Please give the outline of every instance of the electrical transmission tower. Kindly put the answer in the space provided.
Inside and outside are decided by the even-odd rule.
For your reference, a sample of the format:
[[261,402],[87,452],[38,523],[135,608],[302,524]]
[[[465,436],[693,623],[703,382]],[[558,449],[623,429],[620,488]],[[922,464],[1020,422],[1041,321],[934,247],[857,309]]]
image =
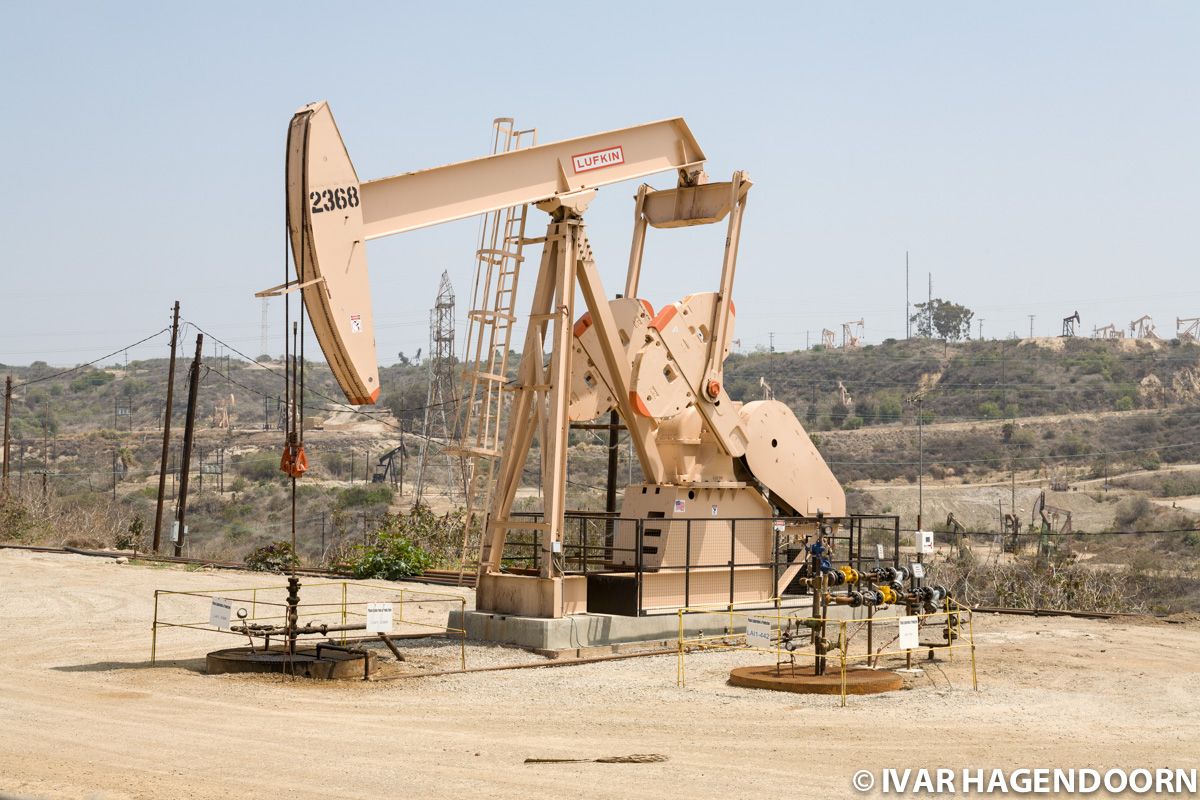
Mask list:
[[448,496],[466,492],[461,458],[448,452],[456,440],[455,427],[458,400],[454,377],[456,362],[454,352],[454,319],[455,299],[448,273],[444,271],[441,277],[436,303],[431,311],[429,352],[427,357],[428,389],[424,413],[414,501],[419,505],[424,495],[426,479],[431,473],[431,444],[437,448],[439,459],[445,464],[446,490]]

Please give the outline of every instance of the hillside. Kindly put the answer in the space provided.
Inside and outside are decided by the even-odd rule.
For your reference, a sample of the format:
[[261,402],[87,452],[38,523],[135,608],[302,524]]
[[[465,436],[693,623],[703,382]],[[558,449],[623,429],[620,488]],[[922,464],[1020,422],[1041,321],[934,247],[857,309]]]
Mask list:
[[[947,344],[920,339],[845,350],[733,355],[727,365],[727,385],[735,398],[748,401],[764,396],[760,379],[803,420],[835,473],[852,491],[851,510],[900,512],[913,525],[914,499],[906,489],[922,474],[951,493],[929,497],[931,518],[940,520],[950,510],[978,529],[992,528],[997,489],[982,491],[987,485],[1018,483],[1026,495],[1053,480],[1072,483],[1200,461],[1200,346],[1174,342],[1037,339]],[[62,372],[41,364],[6,369],[17,383],[12,412],[12,478],[23,495],[40,499],[44,480],[47,493],[38,513],[49,520],[104,519],[102,540],[118,534],[140,518],[143,530],[152,525],[161,441],[160,425],[168,362],[157,359]],[[381,404],[370,410],[347,406],[323,363],[306,365],[305,430],[311,469],[298,502],[303,550],[318,559],[333,540],[360,535],[378,515],[410,504],[427,388],[424,365],[393,365],[381,369]],[[281,363],[209,357],[202,372],[191,520],[194,552],[232,555],[288,533],[290,515],[285,480],[278,470],[283,384]],[[569,502],[573,508],[602,509],[607,447],[597,431],[576,431],[568,481]],[[402,443],[406,443],[406,474],[397,491],[362,492],[380,455]],[[186,401],[188,358],[177,365],[172,454],[168,466],[176,470]],[[1099,502],[1093,510],[1081,496],[1076,511],[1092,530],[1110,529],[1117,513],[1113,502]],[[446,469],[434,468],[429,499],[440,512],[461,503],[447,488]],[[4,537],[36,538],[38,525],[28,517],[6,518]],[[624,438],[619,453],[619,485],[641,478]],[[539,508],[536,469],[529,468],[519,507]],[[87,526],[65,524],[67,539]],[[1173,488],[1171,498],[1198,493]],[[227,410],[229,426],[217,423]],[[131,416],[116,413],[127,403]],[[1030,509],[1028,495],[1017,504]]]

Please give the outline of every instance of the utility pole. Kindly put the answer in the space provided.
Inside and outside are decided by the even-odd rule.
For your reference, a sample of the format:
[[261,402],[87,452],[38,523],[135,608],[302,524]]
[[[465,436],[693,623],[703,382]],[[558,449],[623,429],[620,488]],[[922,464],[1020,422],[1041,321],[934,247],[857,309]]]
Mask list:
[[1034,325],[1035,314],[1029,314],[1028,317],[1030,321],[1030,333],[1029,335],[1031,339],[1034,335],[1033,329]]
[[918,434],[919,467],[918,478],[918,495],[917,530],[923,530],[923,482],[924,470],[923,447],[923,409],[924,391],[910,397],[907,401],[915,405],[917,412]]
[[616,490],[619,448],[619,430],[621,422],[618,412],[614,409],[610,412],[608,438],[607,469],[606,496],[605,508],[606,512],[612,513],[616,511]]
[[978,320],[978,333],[977,337],[981,342],[983,338],[982,335],[982,325],[985,320],[983,317]]
[[1011,507],[1014,518],[1017,516],[1015,482],[1015,461],[1010,458],[1010,469],[1011,491]]
[[166,402],[164,411],[163,438],[160,462],[160,471],[155,518],[155,524],[152,541],[152,551],[157,554],[160,542],[170,438],[176,355],[178,337],[180,301],[174,301],[173,315]]
[[203,334],[197,334],[196,353],[189,372],[188,402],[186,414],[183,446],[180,469],[179,497],[177,507],[178,536],[175,542],[174,553],[177,557],[181,556],[185,537],[186,507],[189,483],[190,463],[193,441],[202,354]]
[[922,404],[923,398],[919,398],[917,403],[918,411],[918,438],[919,460],[918,501],[917,528],[923,530],[923,477],[924,473],[923,458],[923,419]]
[[116,448],[114,448],[112,454],[112,500],[115,502],[117,498],[117,467],[118,453]]
[[5,401],[3,435],[3,452],[2,485],[0,485],[0,494],[7,495],[8,491],[10,468],[10,419],[12,400],[12,378],[10,374],[6,377],[5,390]]
[[[769,352],[774,353],[775,349],[774,341],[775,335],[773,331],[769,333]],[[806,350],[807,348],[807,331],[806,333]]]
[[906,309],[905,313],[906,339],[911,338],[911,320],[910,287],[909,253],[906,249],[905,258],[905,301]]

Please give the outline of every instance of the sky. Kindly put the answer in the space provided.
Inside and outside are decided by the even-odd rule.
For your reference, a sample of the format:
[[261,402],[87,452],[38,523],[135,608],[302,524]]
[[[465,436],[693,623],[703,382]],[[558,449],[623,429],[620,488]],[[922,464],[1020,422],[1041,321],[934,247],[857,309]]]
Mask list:
[[[1058,335],[1063,317],[1079,310],[1082,331],[1151,314],[1161,335],[1174,335],[1176,317],[1200,317],[1200,5],[1193,3],[671,3],[535,4],[409,3],[0,3],[0,59],[4,104],[0,137],[6,176],[0,198],[0,363],[73,365],[107,354],[168,325],[171,302],[180,299],[184,317],[251,356],[261,353],[262,304],[252,294],[284,280],[284,145],[289,118],[305,102],[328,99],[362,180],[486,154],[493,117],[512,116],[546,142],[682,114],[706,152],[713,181],[745,169],[752,179],[735,287],[737,347],[791,350],[819,340],[820,329],[863,318],[868,343],[905,335],[905,253],[914,303],[932,294],[973,308],[986,338],[1028,333]],[[444,269],[457,289],[459,322],[467,312],[477,223],[468,220],[374,241],[368,247],[380,361],[428,347],[428,316]],[[655,308],[717,284],[725,226],[650,232],[641,293]],[[622,290],[636,182],[603,188],[585,217],[607,292]],[[283,351],[282,303],[269,303],[269,352]],[[130,359],[165,355],[166,338],[129,350]],[[519,306],[525,309],[537,252],[531,250]],[[666,189],[673,175],[648,181]],[[546,217],[532,212],[535,233]]]

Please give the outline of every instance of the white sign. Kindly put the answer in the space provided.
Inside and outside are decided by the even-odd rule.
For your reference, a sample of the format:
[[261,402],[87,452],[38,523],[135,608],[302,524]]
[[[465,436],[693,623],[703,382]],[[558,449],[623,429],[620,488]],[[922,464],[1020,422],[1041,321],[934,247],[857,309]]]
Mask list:
[[353,315],[350,317],[351,333],[361,333],[363,328],[360,315]]
[[772,646],[771,627],[771,621],[765,618],[747,617],[746,641],[748,646],[755,647],[769,648]]
[[919,634],[918,632],[919,620],[917,616],[902,616],[898,618],[899,638],[899,646],[901,649],[908,650],[919,647]]
[[775,533],[784,533],[786,530],[786,525],[784,521],[780,520],[776,520],[773,524],[773,529]]
[[883,560],[885,556],[884,553],[884,545],[880,543],[876,543],[876,560]]
[[229,600],[218,597],[213,597],[211,602],[209,624],[220,630],[228,630],[230,627],[230,620],[232,604]]
[[391,631],[393,626],[393,607],[391,603],[376,602],[367,604],[366,632],[381,632],[386,633]]
[[711,505],[711,517],[717,517],[719,513],[719,509],[717,505]]
[[677,498],[674,502],[674,509],[675,513],[686,513],[686,505],[685,501]]
[[624,164],[623,150],[621,146],[612,147],[577,155],[572,156],[573,169],[576,174],[615,165]]
[[925,576],[923,564],[918,562],[914,562],[910,564],[912,576],[917,579],[923,579]]
[[914,544],[916,553],[927,554],[933,553],[934,549],[934,536],[932,531],[919,531],[915,531],[915,537]]

